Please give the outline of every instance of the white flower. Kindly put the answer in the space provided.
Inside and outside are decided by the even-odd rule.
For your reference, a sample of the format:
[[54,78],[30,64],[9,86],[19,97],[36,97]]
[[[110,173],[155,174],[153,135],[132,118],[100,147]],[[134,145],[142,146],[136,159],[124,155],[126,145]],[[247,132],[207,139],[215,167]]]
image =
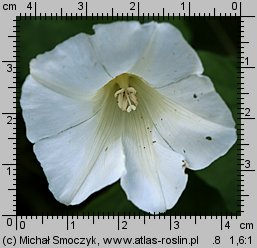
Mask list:
[[170,24],[151,22],[144,25],[133,21],[94,25],[95,35],[79,34],[58,45],[51,51],[38,56],[30,62],[30,74],[26,79],[22,89],[21,104],[26,125],[28,139],[34,144],[34,151],[46,175],[50,189],[57,200],[67,205],[79,204],[95,192],[120,179],[121,186],[129,199],[139,208],[149,212],[162,212],[173,207],[185,188],[187,180],[186,167],[195,170],[205,168],[218,158],[226,153],[236,140],[236,134],[231,113],[214,88],[209,78],[201,75],[203,70],[199,57],[183,38],[180,32]]

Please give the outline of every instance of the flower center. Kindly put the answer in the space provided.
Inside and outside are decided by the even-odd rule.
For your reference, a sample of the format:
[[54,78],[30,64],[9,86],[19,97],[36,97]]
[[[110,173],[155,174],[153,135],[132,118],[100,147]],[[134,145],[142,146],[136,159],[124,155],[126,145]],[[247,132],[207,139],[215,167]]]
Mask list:
[[136,95],[137,91],[133,87],[129,85],[129,81],[130,79],[129,74],[125,73],[116,77],[113,81],[117,84],[119,85],[120,89],[115,92],[114,97],[117,98],[117,104],[120,109],[127,112],[135,111],[138,104],[138,101]]
[[123,111],[131,112],[132,110],[135,111],[138,104],[137,98],[136,95],[136,90],[132,87],[128,87],[126,88],[122,88],[115,92],[114,97],[117,98],[117,103],[119,108]]

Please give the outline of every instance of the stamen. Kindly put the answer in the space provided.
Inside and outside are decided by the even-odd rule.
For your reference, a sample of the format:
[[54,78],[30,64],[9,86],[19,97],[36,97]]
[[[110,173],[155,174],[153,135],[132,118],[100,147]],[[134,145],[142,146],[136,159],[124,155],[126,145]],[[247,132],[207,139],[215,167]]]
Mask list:
[[136,95],[136,90],[132,87],[128,87],[125,89],[126,88],[122,88],[115,92],[114,97],[117,98],[117,103],[119,108],[123,111],[131,112],[132,110],[135,111],[138,104],[137,98]]
[[124,92],[126,90],[123,89],[119,89],[121,90],[116,91],[114,95],[115,98],[120,94]]

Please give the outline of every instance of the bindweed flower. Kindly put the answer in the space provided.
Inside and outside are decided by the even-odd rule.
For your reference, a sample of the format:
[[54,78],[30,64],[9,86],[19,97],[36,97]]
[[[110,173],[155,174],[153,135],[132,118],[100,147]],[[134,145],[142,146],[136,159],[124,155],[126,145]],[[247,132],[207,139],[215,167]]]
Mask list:
[[173,207],[186,187],[187,179],[185,168],[197,170],[207,167],[215,160],[226,153],[236,140],[236,134],[231,113],[225,103],[216,92],[210,79],[202,75],[203,69],[201,62],[195,51],[186,42],[179,31],[170,24],[153,22],[144,24],[132,21],[97,25],[93,26],[95,35],[79,34],[58,45],[51,51],[38,56],[30,62],[30,74],[26,79],[22,88],[21,105],[27,130],[27,137],[34,145],[34,151],[43,169],[48,181],[50,190],[58,201],[67,205],[79,204],[95,192],[120,179],[120,183],[128,198],[139,208],[152,213],[163,212]]

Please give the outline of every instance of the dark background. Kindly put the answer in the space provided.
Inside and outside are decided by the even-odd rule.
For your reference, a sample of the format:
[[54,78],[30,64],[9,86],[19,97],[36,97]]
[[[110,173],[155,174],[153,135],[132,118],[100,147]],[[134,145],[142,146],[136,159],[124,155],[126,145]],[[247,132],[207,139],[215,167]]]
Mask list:
[[[46,178],[33,152],[33,145],[27,140],[25,126],[20,112],[18,110],[17,124],[17,215],[40,215],[53,214],[57,215],[68,214],[91,214],[96,213],[109,214],[143,214],[144,212],[136,208],[126,197],[118,182],[92,195],[80,205],[67,207],[56,201],[49,190]],[[236,107],[237,86],[236,59],[240,42],[239,37],[239,18],[210,18],[195,18],[176,18],[172,20],[164,19],[177,27],[192,46],[198,53],[204,65],[206,75],[210,76],[216,88],[230,108],[235,119],[237,118]],[[208,168],[199,172],[187,171],[189,178],[187,187],[175,207],[165,213],[174,215],[179,214],[186,215],[195,214],[199,215],[212,214],[234,214],[241,209],[237,206],[238,192],[236,168],[236,144],[227,155],[217,160]],[[18,81],[21,86],[29,72],[29,61],[38,54],[53,49],[55,45],[80,32],[93,34],[92,25],[101,22],[113,22],[107,19],[99,21],[91,18],[80,20],[50,19],[48,16],[47,20],[27,20],[23,18],[17,22],[20,45],[17,53],[20,58],[18,75]],[[149,20],[139,20],[144,23]]]

